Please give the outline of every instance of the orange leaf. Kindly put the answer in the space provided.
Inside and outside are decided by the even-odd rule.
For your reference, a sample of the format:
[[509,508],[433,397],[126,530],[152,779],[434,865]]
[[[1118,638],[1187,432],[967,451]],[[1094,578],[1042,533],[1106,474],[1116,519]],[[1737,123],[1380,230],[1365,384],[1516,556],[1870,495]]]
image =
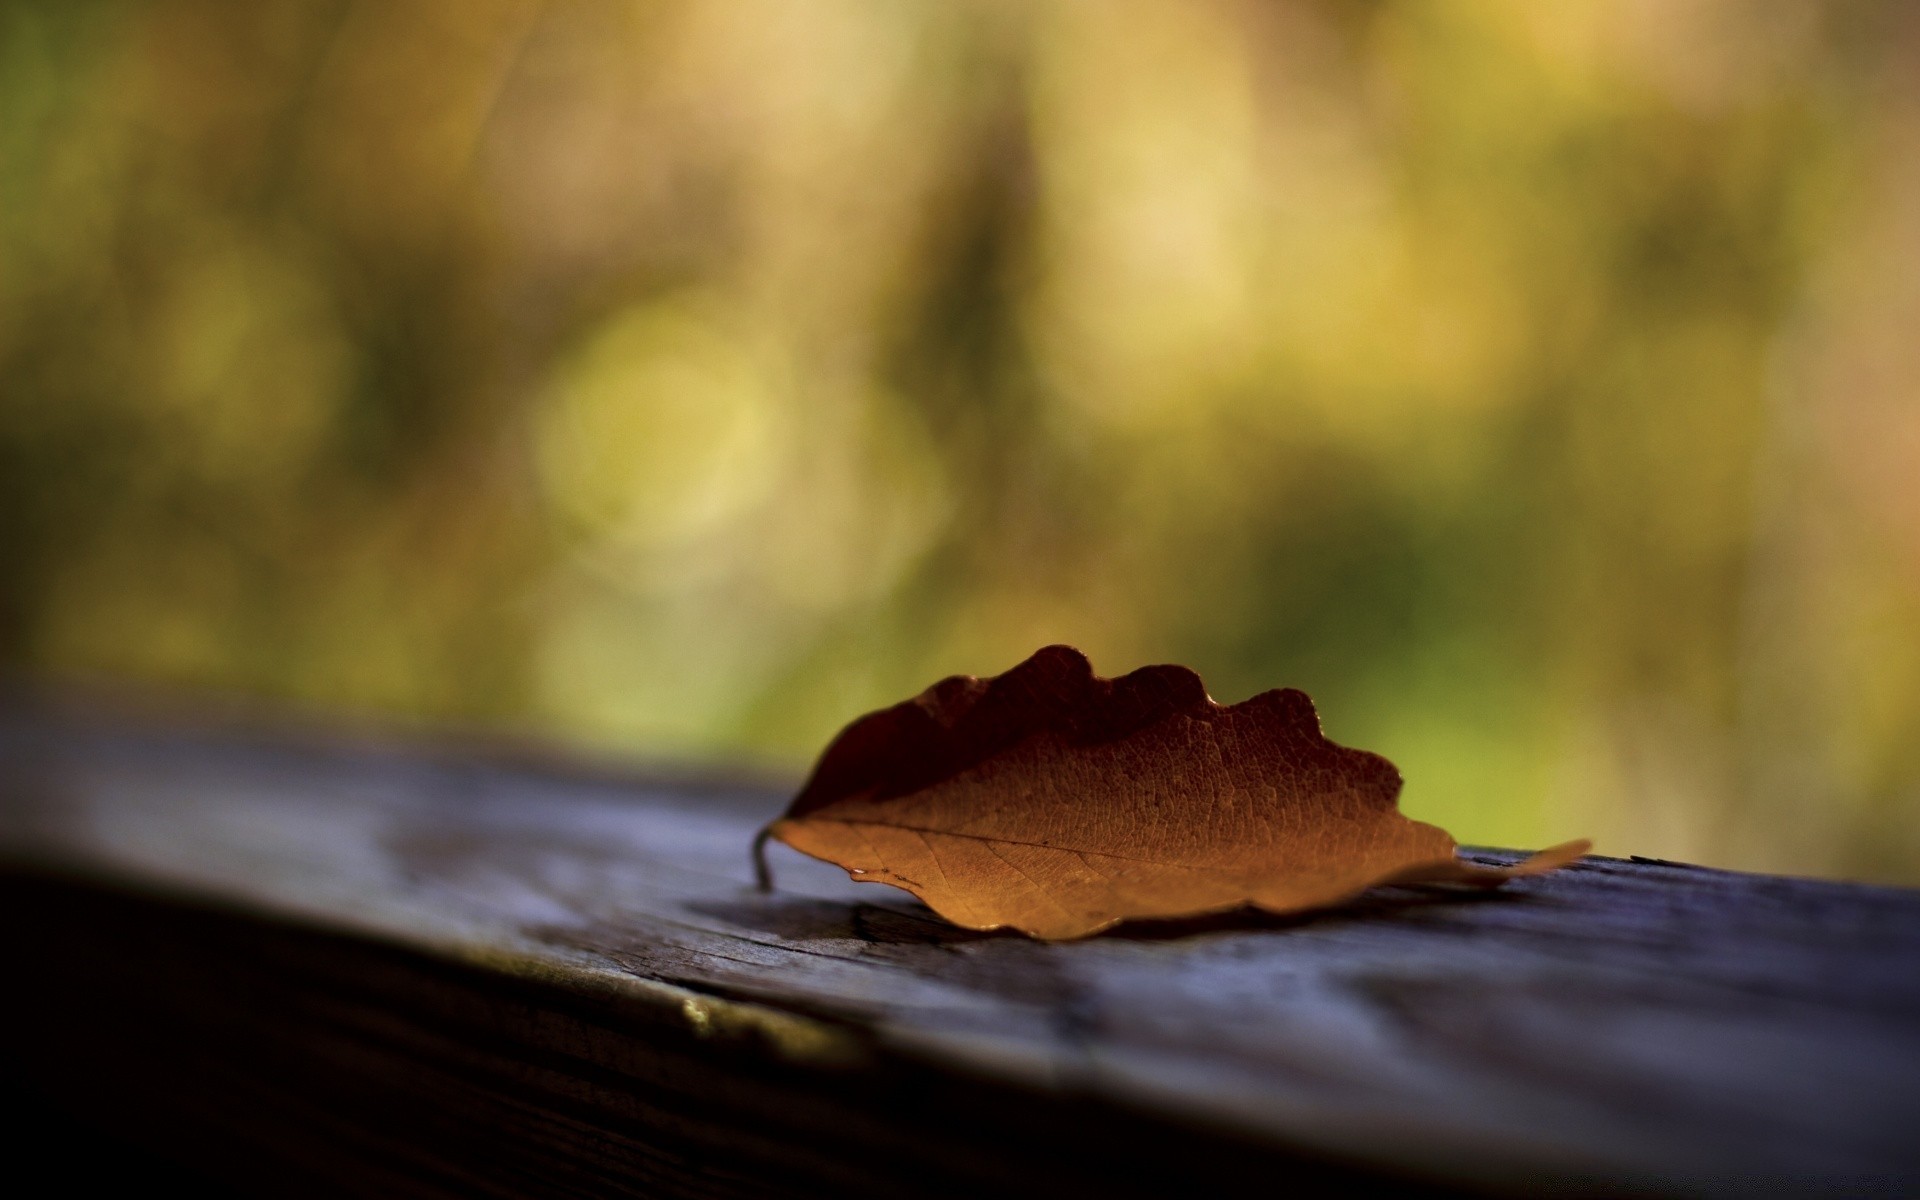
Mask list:
[[1113,680],[1097,677],[1078,650],[1053,645],[994,679],[952,676],[911,700],[856,720],[832,742],[788,812],[761,834],[848,869],[854,879],[904,887],[950,921],[975,930],[1008,926],[1045,940],[1084,937],[1127,919],[1189,916],[1248,906],[1283,913],[1340,903],[1375,885],[1438,882],[1492,884],[1562,866],[1586,851],[1586,841],[1557,846],[1508,869],[1461,862],[1448,833],[1398,813],[1399,773],[1385,758],[1327,741],[1309,697],[1292,689],[1273,690],[1231,707],[1214,704],[1197,674],[1181,666],[1149,666]]

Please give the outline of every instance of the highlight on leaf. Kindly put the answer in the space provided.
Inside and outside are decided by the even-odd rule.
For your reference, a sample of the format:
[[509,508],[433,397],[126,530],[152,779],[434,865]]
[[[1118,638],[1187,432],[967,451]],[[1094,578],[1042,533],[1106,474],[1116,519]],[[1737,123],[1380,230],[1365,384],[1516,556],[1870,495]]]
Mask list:
[[1443,882],[1489,885],[1558,868],[1582,855],[1590,843],[1567,842],[1505,869],[1463,862],[1450,834],[1398,812],[1401,776],[1387,759],[1326,740],[1310,698],[1293,688],[1270,691],[1229,707],[1211,701],[1198,674],[1181,666],[1151,666],[1111,680],[1096,676],[1085,656],[1070,647],[1050,645],[997,678],[950,677],[910,700],[855,720],[829,745],[793,804],[754,843],[762,886],[769,886],[763,855],[767,838],[847,869],[855,880],[901,886],[954,924],[980,930],[1008,927],[1048,940],[1084,937],[1128,919],[1189,917],[1247,906],[1283,914],[1336,904],[1377,885]]

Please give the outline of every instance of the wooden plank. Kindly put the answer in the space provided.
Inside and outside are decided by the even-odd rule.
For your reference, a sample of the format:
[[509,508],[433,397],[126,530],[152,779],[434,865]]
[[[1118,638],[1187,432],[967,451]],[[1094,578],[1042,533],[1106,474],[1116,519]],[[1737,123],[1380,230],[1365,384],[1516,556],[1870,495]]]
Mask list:
[[1063,946],[949,928],[905,895],[776,850],[777,891],[754,891],[747,845],[785,796],[763,787],[639,776],[493,748],[196,727],[178,720],[109,719],[16,695],[0,715],[0,855],[14,980],[6,1025],[16,1066],[72,1104],[256,1189],[440,1195],[791,1194],[865,1186],[948,1192],[1147,1194],[1263,1178],[1305,1194],[1383,1179],[1428,1190],[1695,1193],[1784,1188],[1912,1190],[1920,1181],[1920,893],[1601,858],[1488,895],[1384,890],[1341,912],[1288,920],[1249,915],[1134,928]]

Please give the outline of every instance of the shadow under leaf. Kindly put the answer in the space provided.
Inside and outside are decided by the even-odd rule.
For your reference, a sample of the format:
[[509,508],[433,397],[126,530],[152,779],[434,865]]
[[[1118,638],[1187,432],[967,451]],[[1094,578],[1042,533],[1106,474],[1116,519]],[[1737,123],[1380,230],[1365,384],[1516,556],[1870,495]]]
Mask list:
[[[1010,928],[980,931],[953,925],[916,901],[905,900],[906,907],[783,895],[775,893],[748,892],[736,900],[699,902],[688,906],[690,910],[747,930],[788,940],[854,940],[873,945],[954,946],[987,940],[1028,939]],[[1249,907],[1189,917],[1128,920],[1087,940],[1166,941],[1219,933],[1278,933],[1335,922],[1375,919],[1482,904],[1524,901],[1523,893],[1494,889],[1436,885],[1432,886],[1376,888],[1343,905],[1280,915]]]

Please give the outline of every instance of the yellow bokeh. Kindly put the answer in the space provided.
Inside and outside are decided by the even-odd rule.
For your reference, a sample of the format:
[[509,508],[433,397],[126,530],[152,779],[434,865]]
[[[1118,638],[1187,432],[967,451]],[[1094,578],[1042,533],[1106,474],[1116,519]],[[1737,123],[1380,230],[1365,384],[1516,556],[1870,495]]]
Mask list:
[[1049,640],[1077,643],[1108,673],[1166,659],[1193,664],[1225,701],[1278,685],[1312,691],[1332,736],[1387,753],[1408,776],[1406,808],[1480,842],[1535,845],[1593,833],[1607,852],[1914,882],[1920,873],[1920,260],[1920,46],[1900,0],[1794,4],[1749,0],[820,3],[696,2],[305,4],[86,0],[0,9],[0,664],[10,671],[198,685],[313,706],[522,727],[632,755],[799,769],[847,719],[954,672],[998,672]]

